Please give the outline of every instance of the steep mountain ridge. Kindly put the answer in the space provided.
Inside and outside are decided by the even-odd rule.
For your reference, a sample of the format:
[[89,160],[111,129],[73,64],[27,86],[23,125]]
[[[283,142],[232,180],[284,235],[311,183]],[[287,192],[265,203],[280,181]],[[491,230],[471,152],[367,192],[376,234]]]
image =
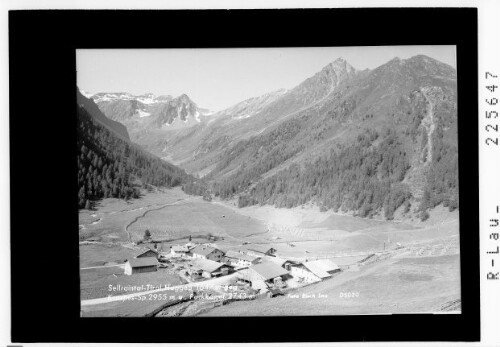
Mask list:
[[171,187],[182,184],[188,185],[194,180],[184,170],[174,166],[143,150],[138,146],[132,143],[124,136],[117,133],[116,123],[122,127],[126,129],[122,124],[108,119],[101,113],[93,101],[86,98],[78,91],[77,118],[78,174],[78,198],[79,208],[91,208],[94,201],[103,198],[113,197],[125,199],[140,197],[139,188],[148,185]]
[[334,89],[356,76],[358,72],[344,60],[340,58],[324,67],[321,71],[290,90],[280,90],[243,101],[232,107],[216,113],[207,120],[190,129],[171,129],[176,131],[137,131],[132,134],[133,140],[152,152],[186,168],[189,172],[198,173],[202,176],[212,169],[224,149],[236,144],[237,141],[258,135],[286,119],[322,101],[331,94]]
[[87,111],[94,119],[96,121],[107,128],[113,132],[118,136],[126,141],[130,141],[129,133],[124,125],[105,116],[94,102],[94,101],[83,96],[79,89],[77,87],[77,104],[85,108]]

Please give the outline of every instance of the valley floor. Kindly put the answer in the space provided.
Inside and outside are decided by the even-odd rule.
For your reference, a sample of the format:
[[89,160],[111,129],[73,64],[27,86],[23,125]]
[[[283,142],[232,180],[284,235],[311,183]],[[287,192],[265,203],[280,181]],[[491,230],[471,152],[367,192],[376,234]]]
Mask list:
[[[179,189],[148,192],[139,199],[127,202],[115,199],[104,199],[94,211],[80,210],[80,241],[81,301],[123,294],[106,292],[109,285],[124,284],[179,285],[187,282],[184,278],[165,269],[154,273],[123,276],[123,262],[145,248],[132,242],[142,238],[146,229],[150,230],[153,239],[162,240],[165,245],[184,244],[191,235],[194,242],[206,242],[211,235],[217,237],[216,244],[224,250],[237,249],[246,243],[270,245],[277,249],[280,257],[299,261],[329,258],[345,270],[330,279],[300,288],[290,290],[283,296],[271,298],[257,296],[252,302],[236,301],[221,306],[205,301],[178,300],[170,303],[127,301],[81,306],[84,315],[146,315],[154,313],[160,316],[183,315],[315,315],[419,312],[460,311],[460,271],[458,213],[446,213],[438,209],[431,213],[431,218],[425,223],[409,221],[392,222],[366,219],[320,211],[311,206],[291,209],[279,209],[268,206],[238,209],[230,202],[205,202],[200,197],[187,196]],[[221,283],[230,282],[230,276],[226,276]]]

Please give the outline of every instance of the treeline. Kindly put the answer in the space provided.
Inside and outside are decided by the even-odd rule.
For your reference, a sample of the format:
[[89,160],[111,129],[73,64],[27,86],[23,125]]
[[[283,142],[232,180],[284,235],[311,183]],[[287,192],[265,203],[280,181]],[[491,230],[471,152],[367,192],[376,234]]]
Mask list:
[[187,182],[182,185],[182,189],[186,194],[204,196],[210,193],[209,192],[207,185],[204,181],[200,180],[194,180],[194,179]]
[[[299,164],[294,164],[257,184],[248,194],[242,194],[238,201],[240,207],[252,204],[272,204],[278,207],[295,207],[312,200],[322,206],[322,210],[328,209],[350,211],[356,211],[359,216],[368,217],[382,210],[387,219],[392,219],[395,210],[402,205],[409,211],[411,194],[407,185],[401,182],[410,166],[406,153],[395,131],[387,130],[381,135],[373,130],[368,130],[358,136],[354,144],[341,146],[337,149],[331,149],[329,154],[307,163],[302,168]],[[377,138],[379,143],[375,147],[373,143]]]
[[78,202],[79,208],[89,208],[93,200],[111,197],[124,199],[135,198],[139,197],[139,191],[132,182],[135,178],[139,178],[142,184],[171,187],[179,185],[183,182],[189,180],[189,176],[183,170],[165,162],[158,158],[146,153],[141,149],[115,135],[109,130],[95,121],[83,107],[77,105],[78,125],[77,141],[78,151]]
[[[282,148],[279,141],[265,143],[260,139],[252,143],[246,142],[232,148],[231,155],[236,156],[244,152],[243,148],[256,147],[264,154],[261,160],[251,161],[249,165],[242,164],[235,173],[214,182],[212,188],[216,196],[226,199],[238,195],[237,205],[241,207],[258,204],[270,204],[280,207],[292,208],[312,201],[320,206],[323,211],[330,209],[337,211],[354,211],[357,216],[369,217],[381,212],[389,220],[394,218],[394,212],[401,207],[404,213],[409,212],[415,200],[412,195],[410,186],[403,181],[410,167],[410,159],[404,145],[408,138],[401,138],[396,130],[387,129],[380,132],[368,130],[361,134],[350,144],[337,146],[331,149],[329,154],[303,164],[294,164],[261,181],[262,174],[284,162],[291,154],[300,149],[300,145],[292,145],[288,148]],[[423,172],[424,190],[423,197],[417,200],[415,207],[423,221],[429,217],[427,210],[441,204],[452,211],[458,207],[458,151],[443,134],[442,126],[438,123],[433,133],[432,162]],[[269,138],[278,138],[279,133],[274,132]],[[421,120],[419,115],[415,123]],[[427,138],[420,141],[426,143]],[[257,183],[252,187],[253,181]]]

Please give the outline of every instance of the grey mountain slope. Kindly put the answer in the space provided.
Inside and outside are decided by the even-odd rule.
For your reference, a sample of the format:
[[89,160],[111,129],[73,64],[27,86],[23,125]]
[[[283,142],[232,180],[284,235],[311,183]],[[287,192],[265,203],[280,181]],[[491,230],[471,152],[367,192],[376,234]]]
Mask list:
[[77,87],[77,103],[85,108],[90,115],[98,122],[104,126],[112,131],[121,138],[127,141],[130,141],[130,137],[126,127],[124,125],[105,116],[94,102],[93,100],[89,99],[82,95]]

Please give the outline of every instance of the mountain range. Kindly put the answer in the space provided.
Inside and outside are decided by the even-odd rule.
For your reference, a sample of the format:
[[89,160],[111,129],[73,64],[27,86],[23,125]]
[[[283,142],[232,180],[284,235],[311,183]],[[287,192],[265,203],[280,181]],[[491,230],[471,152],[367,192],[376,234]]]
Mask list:
[[199,107],[185,94],[175,97],[168,95],[164,95],[156,96],[150,93],[136,96],[131,94],[130,93],[99,93],[89,96],[100,109],[109,119],[123,123],[133,133],[142,130],[175,130],[188,128],[199,123],[206,117],[211,115],[211,111]]
[[391,219],[395,214],[418,213],[425,219],[428,208],[443,204],[452,210],[458,206],[458,169],[456,105],[456,69],[427,56],[420,55],[407,59],[395,58],[372,70],[357,70],[344,59],[337,59],[292,89],[282,89],[243,101],[227,109],[212,114],[200,108],[185,95],[175,98],[167,96],[155,97],[150,94],[135,96],[125,93],[101,93],[90,96],[109,119],[123,123],[130,133],[130,139],[149,151],[199,177],[212,193],[223,198],[238,197],[240,206],[259,203],[290,207],[312,201],[326,209],[350,211],[365,217],[382,214]]

